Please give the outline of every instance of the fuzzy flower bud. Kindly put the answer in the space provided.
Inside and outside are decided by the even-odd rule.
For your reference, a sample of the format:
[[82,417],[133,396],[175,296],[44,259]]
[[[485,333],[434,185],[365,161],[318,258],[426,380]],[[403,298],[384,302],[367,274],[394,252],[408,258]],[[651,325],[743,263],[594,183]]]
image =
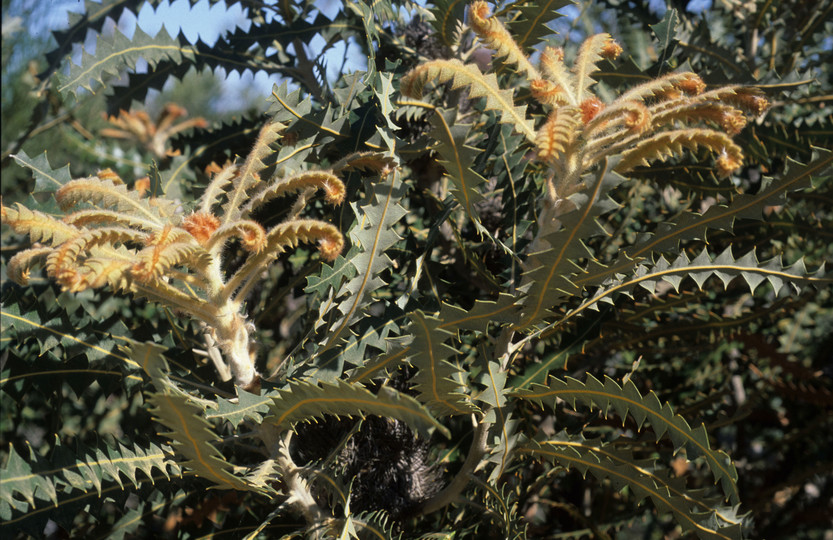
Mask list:
[[742,161],[736,156],[729,154],[724,148],[717,160],[718,173],[720,177],[728,177],[742,166]]
[[609,39],[601,49],[600,54],[603,58],[610,60],[615,60],[623,52],[623,48],[613,39]]
[[186,230],[200,245],[205,246],[210,238],[220,225],[219,219],[212,214],[205,212],[199,212],[191,214],[185,218],[182,224],[182,228]]
[[706,85],[700,77],[692,73],[689,76],[679,82],[676,86],[685,93],[689,95],[698,95],[704,91],[706,87]]
[[582,114],[582,120],[584,124],[588,123],[600,112],[604,109],[605,105],[601,100],[595,97],[585,99],[580,105],[580,107]]
[[631,107],[625,110],[624,115],[624,122],[629,131],[633,133],[640,133],[645,131],[650,128],[651,122],[651,116],[647,107],[643,104],[638,102],[634,102]]
[[541,103],[555,106],[564,103],[566,100],[563,89],[561,86],[550,81],[541,79],[531,81],[530,86],[531,93],[534,98]]

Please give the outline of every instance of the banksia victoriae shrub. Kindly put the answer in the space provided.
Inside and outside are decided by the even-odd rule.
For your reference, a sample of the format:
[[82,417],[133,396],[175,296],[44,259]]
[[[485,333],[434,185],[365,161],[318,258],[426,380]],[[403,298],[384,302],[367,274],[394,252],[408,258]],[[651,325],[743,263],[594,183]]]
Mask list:
[[[4,57],[2,262],[9,277],[0,288],[0,538],[140,538],[483,539],[572,538],[823,538],[829,521],[829,466],[833,311],[830,96],[833,90],[822,9],[804,9],[795,2],[720,2],[695,16],[668,8],[660,21],[649,1],[584,3],[575,20],[558,19],[565,2],[356,1],[243,2],[242,21],[210,43],[136,29],[129,38],[111,26],[156,6],[152,1],[100,0],[55,36],[59,46],[19,83],[6,85],[20,57],[13,16],[3,30]],[[216,94],[213,78],[249,70],[260,77],[276,79],[264,109]],[[141,110],[177,101],[210,124],[171,104],[157,117]],[[34,158],[28,148],[50,148]]]
[[[112,170],[102,171],[98,176],[70,181],[55,192],[56,201],[68,214],[60,219],[22,207],[2,207],[2,221],[18,232],[26,234],[40,245],[19,253],[9,262],[8,276],[25,285],[33,265],[43,263],[47,274],[71,293],[105,286],[165,305],[182,314],[193,316],[207,325],[221,348],[237,384],[249,388],[258,382],[243,305],[253,286],[262,278],[265,265],[291,247],[303,242],[318,243],[322,259],[332,261],[341,253],[344,241],[337,227],[321,221],[293,217],[267,230],[248,216],[272,199],[307,190],[322,190],[329,205],[341,204],[346,193],[342,181],[330,171],[306,171],[287,177],[277,175],[268,181],[260,180],[264,160],[284,126],[273,122],[262,129],[249,158],[240,166],[231,164],[216,174],[195,205],[198,210],[183,216],[176,201],[144,196],[126,186]],[[250,255],[241,267],[227,276],[222,264],[226,244],[235,238]]]

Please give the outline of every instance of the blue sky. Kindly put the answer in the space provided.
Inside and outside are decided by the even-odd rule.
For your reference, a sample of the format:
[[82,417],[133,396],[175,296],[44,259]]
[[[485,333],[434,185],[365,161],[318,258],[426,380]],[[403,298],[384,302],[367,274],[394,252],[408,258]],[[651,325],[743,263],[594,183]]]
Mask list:
[[[202,0],[191,7],[188,0],[164,0],[154,8],[144,4],[137,18],[127,11],[118,22],[119,30],[129,36],[133,34],[137,25],[150,35],[156,35],[163,27],[172,37],[181,32],[192,44],[198,39],[210,44],[214,43],[220,35],[238,26],[247,27],[248,21],[240,4],[227,8],[222,1],[212,5],[206,0]],[[277,75],[269,76],[264,73],[253,74],[248,72],[243,74],[230,73],[225,77],[223,102],[228,103],[231,108],[244,105],[237,100],[243,88],[250,89],[249,95],[255,94],[269,95],[273,84],[280,82]],[[67,12],[72,11],[81,12],[85,3],[77,0],[47,0],[48,8],[25,23],[28,30],[36,35],[67,26]],[[316,4],[324,14],[333,17],[342,3],[338,0],[322,0]],[[343,53],[343,49],[333,51],[329,76],[334,77]],[[324,45],[323,38],[309,44],[311,54],[317,54]],[[94,47],[94,39],[85,44],[88,49]],[[10,15],[14,14],[14,3]]]

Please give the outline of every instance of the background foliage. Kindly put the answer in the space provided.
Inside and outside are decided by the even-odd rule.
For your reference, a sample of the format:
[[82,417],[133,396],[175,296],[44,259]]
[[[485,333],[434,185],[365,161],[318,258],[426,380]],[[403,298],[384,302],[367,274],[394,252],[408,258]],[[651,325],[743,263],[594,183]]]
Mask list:
[[[30,246],[27,237],[3,226],[0,505],[3,534],[19,537],[223,537],[588,538],[739,537],[828,539],[833,497],[833,356],[833,290],[827,269],[833,261],[831,2],[716,1],[705,11],[689,11],[686,2],[653,3],[633,1],[505,3],[491,8],[536,66],[545,43],[564,48],[565,64],[581,63],[580,46],[588,36],[608,31],[625,49],[619,60],[593,59],[593,91],[606,104],[633,86],[678,71],[694,71],[711,90],[732,84],[758,86],[772,105],[734,138],[746,157],[742,168],[727,177],[716,176],[711,148],[683,152],[615,175],[616,155],[585,177],[586,188],[551,232],[542,225],[551,166],[522,131],[541,129],[551,107],[536,101],[520,67],[500,62],[501,49],[472,31],[464,2],[345,2],[332,18],[316,10],[314,2],[225,2],[243,6],[250,26],[227,31],[215,44],[191,43],[181,35],[122,35],[112,22],[139,12],[145,1],[92,1],[46,44],[7,23],[22,8],[3,0],[3,206],[19,202],[50,216],[64,216],[53,195],[59,186],[110,167],[132,189],[143,189],[190,210],[219,170],[261,148],[264,180],[315,170],[335,170],[346,186],[347,200],[335,209],[304,190],[298,199],[276,198],[252,215],[266,230],[298,215],[333,223],[348,245],[332,264],[304,243],[271,263],[240,309],[252,326],[262,386],[242,389],[217,374],[205,326],[178,310],[101,287],[70,293],[36,269],[25,287],[4,278],[11,258]],[[249,70],[281,77],[270,96],[240,111],[215,108],[224,75]],[[454,69],[431,77],[420,99],[400,87],[406,74],[427,62],[455,59],[489,76],[481,94]],[[222,253],[229,274],[250,256],[242,242],[232,240]],[[268,120],[286,126],[269,145],[254,142]],[[337,53],[324,56],[309,45],[316,36]],[[22,13],[24,26],[43,6]]]

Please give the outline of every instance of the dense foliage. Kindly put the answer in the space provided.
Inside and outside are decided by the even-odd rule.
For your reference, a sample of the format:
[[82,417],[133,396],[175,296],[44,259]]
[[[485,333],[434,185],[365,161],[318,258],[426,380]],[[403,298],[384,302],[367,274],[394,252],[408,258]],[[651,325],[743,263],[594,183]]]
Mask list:
[[[696,14],[674,0],[660,13],[644,2],[438,2],[350,1],[326,16],[313,2],[240,2],[248,22],[210,44],[166,33],[124,35],[113,22],[137,13],[151,0],[103,0],[74,15],[38,67],[10,55],[4,4],[2,356],[0,360],[0,528],[4,537],[455,538],[824,538],[833,508],[833,413],[833,205],[832,2],[723,1]],[[190,107],[208,106],[216,86],[192,84],[212,71],[278,74],[266,111],[224,116]],[[156,93],[172,81],[188,85],[180,103],[160,104]]]

